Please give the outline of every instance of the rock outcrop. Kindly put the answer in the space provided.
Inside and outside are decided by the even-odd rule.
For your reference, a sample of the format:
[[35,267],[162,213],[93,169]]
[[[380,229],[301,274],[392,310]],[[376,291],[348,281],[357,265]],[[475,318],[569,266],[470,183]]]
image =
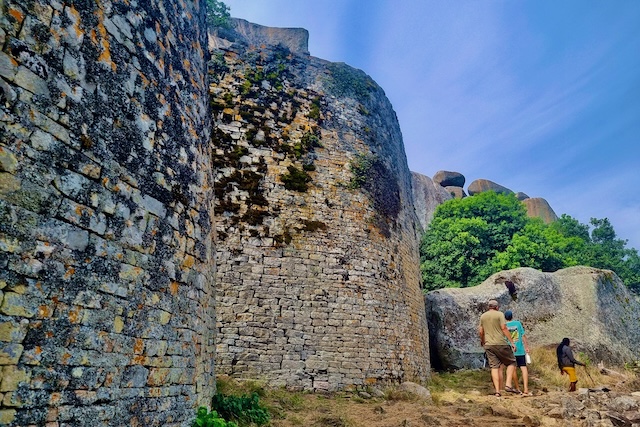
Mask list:
[[[425,297],[430,334],[430,344],[433,366],[440,369],[475,368],[482,366],[483,354],[477,333],[478,319],[485,310],[487,301],[494,298],[499,301],[501,311],[512,310],[516,318],[523,322],[531,345],[538,346],[558,344],[564,337],[569,337],[575,349],[586,352],[593,361],[605,360],[609,363],[619,363],[634,359],[640,349],[640,330],[634,326],[640,321],[640,307],[625,286],[613,272],[585,267],[572,267],[552,273],[545,273],[529,268],[520,268],[494,274],[479,286],[460,289],[442,289],[430,292]],[[505,285],[506,281],[512,281],[516,288],[516,296],[512,296]]]
[[547,224],[557,220],[558,218],[554,211],[546,200],[542,198],[528,198],[522,201],[526,207],[527,211],[527,215],[532,218],[540,218]]
[[[467,196],[463,188],[465,178],[461,173],[448,171],[438,171],[432,180],[427,181],[425,176],[412,171],[414,189],[413,190],[415,209],[423,229],[427,228],[438,205],[451,198],[461,199]],[[528,216],[532,218],[540,217],[546,224],[557,220],[557,216],[547,201],[542,198],[531,198],[523,192],[517,192],[516,197],[525,204]],[[479,179],[472,182],[468,188],[469,195],[474,195],[486,191],[491,191],[504,194],[514,194],[511,190],[496,183],[485,179]],[[446,196],[443,195],[442,189],[445,189]]]
[[0,426],[53,425],[188,425],[198,404],[208,405],[214,391],[214,262],[212,244],[212,176],[206,64],[206,40],[204,2],[166,0],[137,2],[49,1],[0,0],[0,285]]
[[254,45],[241,35],[256,33],[242,25],[227,44],[219,41],[212,45],[229,47],[212,52],[212,108],[216,126],[214,162],[215,173],[217,245],[218,327],[216,370],[237,377],[264,378],[272,384],[304,389],[331,390],[381,382],[425,379],[429,373],[427,331],[423,299],[419,286],[418,225],[412,202],[410,174],[396,116],[381,88],[362,71],[301,54],[271,40],[269,45]]
[[263,26],[258,24],[252,23],[246,20],[237,18],[229,18],[230,28],[215,28],[209,35],[208,40],[209,50],[220,49],[228,49],[233,43],[244,45],[251,48],[258,48],[262,46],[273,46],[280,45],[292,52],[305,55],[309,55],[308,46],[309,35],[307,30],[302,28],[279,28]]
[[425,229],[433,217],[436,207],[443,203],[443,202],[452,198],[452,196],[447,190],[424,175],[412,172],[412,186],[414,207],[422,228]]
[[433,182],[443,187],[447,187],[450,186],[455,187],[459,187],[463,188],[465,183],[465,176],[458,172],[447,171],[441,170],[436,173],[433,178]]
[[485,179],[477,179],[470,184],[467,189],[470,196],[483,192],[488,191],[493,191],[497,193],[504,194],[511,194],[514,192],[507,188],[492,181]]
[[448,187],[444,187],[444,188],[452,197],[457,199],[461,199],[468,196],[467,195],[463,188],[454,186],[446,186]]

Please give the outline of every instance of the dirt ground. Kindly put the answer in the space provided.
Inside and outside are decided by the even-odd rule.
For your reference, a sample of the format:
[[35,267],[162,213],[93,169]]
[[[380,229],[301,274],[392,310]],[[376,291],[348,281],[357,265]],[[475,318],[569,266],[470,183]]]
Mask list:
[[[420,398],[397,387],[387,388],[376,393],[350,392],[330,394],[291,392],[284,390],[262,388],[259,382],[246,382],[239,388],[236,382],[219,378],[218,386],[221,393],[233,394],[258,392],[271,415],[271,420],[267,427],[415,427],[431,426],[454,427],[540,426],[559,427],[584,427],[585,421],[578,418],[566,419],[558,418],[558,408],[565,404],[581,406],[579,396],[590,388],[592,393],[603,392],[609,396],[629,394],[640,389],[640,370],[628,370],[622,367],[602,373],[601,369],[593,366],[579,370],[578,393],[568,393],[568,378],[559,374],[555,360],[555,354],[547,349],[541,349],[533,354],[538,363],[529,368],[529,383],[532,396],[524,396],[505,392],[499,397],[494,396],[489,370],[465,370],[452,373],[434,373],[427,384],[431,398]],[[593,408],[588,409],[600,413],[604,419],[588,425],[612,426],[606,415],[606,408]]]
[[509,394],[498,398],[476,390],[464,394],[453,392],[442,394],[436,402],[418,399],[412,400],[368,400],[310,395],[304,396],[306,410],[299,412],[288,412],[285,419],[274,419],[271,424],[275,427],[312,426],[343,427],[407,427],[430,426],[456,427],[513,426],[571,426],[567,420],[557,420],[541,416],[540,408],[560,398],[561,392],[542,393],[535,396],[525,397]]
[[[501,397],[493,396],[488,374],[485,383],[483,373],[462,378],[454,377],[454,388],[431,392],[431,399],[420,399],[413,395],[386,392],[384,398],[363,399],[356,394],[333,395],[303,394],[298,397],[304,401],[281,412],[276,411],[270,425],[274,427],[412,427],[433,426],[454,427],[539,426],[562,427],[585,426],[583,419],[560,419],[546,415],[553,406],[558,407],[562,400],[571,397],[577,400],[577,396],[583,389],[571,394],[560,377],[558,383],[543,386],[540,380],[533,378],[532,396],[524,396],[503,392]],[[590,387],[592,391],[603,388],[608,389],[612,392],[626,394],[633,390],[629,389],[630,380],[636,389],[638,382],[628,377],[626,382],[616,378],[604,378],[603,382],[597,380],[589,384],[590,378],[585,378],[582,385]]]

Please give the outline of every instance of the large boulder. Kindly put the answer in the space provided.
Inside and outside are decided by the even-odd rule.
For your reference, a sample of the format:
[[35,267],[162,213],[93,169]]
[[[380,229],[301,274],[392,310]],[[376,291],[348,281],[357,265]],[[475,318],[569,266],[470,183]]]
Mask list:
[[[534,347],[557,344],[565,337],[570,337],[574,348],[585,353],[594,361],[605,360],[609,363],[621,363],[635,358],[640,348],[640,306],[621,280],[612,271],[583,267],[572,267],[552,273],[544,273],[531,268],[520,268],[496,273],[478,286],[469,288],[448,288],[429,292],[425,297],[430,336],[431,364],[436,369],[477,368],[483,366],[483,351],[478,338],[477,328],[480,315],[487,309],[486,304],[491,298],[499,301],[501,311],[512,310],[516,319],[523,321],[530,345]],[[516,293],[512,295],[505,284],[508,280],[515,284]]]
[[451,186],[458,187],[464,187],[465,181],[465,176],[458,172],[448,171],[441,170],[436,173],[433,178],[433,182],[443,187]]
[[497,193],[506,194],[512,194],[513,191],[494,182],[489,180],[483,179],[477,179],[470,184],[467,190],[468,190],[469,195],[474,195],[482,192],[489,191],[493,191]]
[[450,186],[443,187],[453,198],[460,199],[467,197],[467,195],[462,187]]
[[535,197],[537,198],[529,198],[522,201],[525,205],[527,210],[527,215],[532,218],[538,217],[542,219],[547,224],[557,220],[558,218],[557,216],[547,201],[543,198]]
[[446,189],[435,183],[428,177],[424,175],[415,172],[411,172],[414,207],[420,223],[425,230],[432,219],[436,208],[445,201],[453,197]]

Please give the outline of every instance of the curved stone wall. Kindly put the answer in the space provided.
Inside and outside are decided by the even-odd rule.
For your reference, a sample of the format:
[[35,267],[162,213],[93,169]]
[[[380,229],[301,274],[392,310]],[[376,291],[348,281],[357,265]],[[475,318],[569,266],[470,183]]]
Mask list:
[[0,281],[0,425],[126,425],[188,425],[198,403],[207,403],[214,389],[213,366],[213,267],[209,125],[205,63],[204,3],[200,1],[24,1],[4,0],[0,4]]
[[[218,71],[210,88],[217,137],[221,142],[214,153],[218,263],[217,292],[218,332],[216,370],[237,377],[262,378],[274,383],[302,389],[331,390],[407,380],[423,380],[429,376],[428,339],[423,299],[419,286],[418,227],[411,200],[411,181],[397,118],[382,89],[361,70],[307,56],[305,47],[293,52],[284,45],[252,45],[245,23],[235,32],[213,40],[211,46],[225,47],[212,52],[212,70]],[[299,30],[292,30],[291,39],[299,35]]]

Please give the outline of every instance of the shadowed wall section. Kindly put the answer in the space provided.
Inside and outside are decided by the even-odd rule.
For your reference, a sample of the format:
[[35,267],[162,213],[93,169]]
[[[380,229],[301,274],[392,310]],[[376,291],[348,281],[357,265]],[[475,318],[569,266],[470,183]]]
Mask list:
[[20,1],[4,0],[0,4],[0,293],[0,425],[12,426],[58,422],[68,425],[187,425],[199,403],[207,403],[214,390],[213,298],[212,195],[207,100],[204,1]]

